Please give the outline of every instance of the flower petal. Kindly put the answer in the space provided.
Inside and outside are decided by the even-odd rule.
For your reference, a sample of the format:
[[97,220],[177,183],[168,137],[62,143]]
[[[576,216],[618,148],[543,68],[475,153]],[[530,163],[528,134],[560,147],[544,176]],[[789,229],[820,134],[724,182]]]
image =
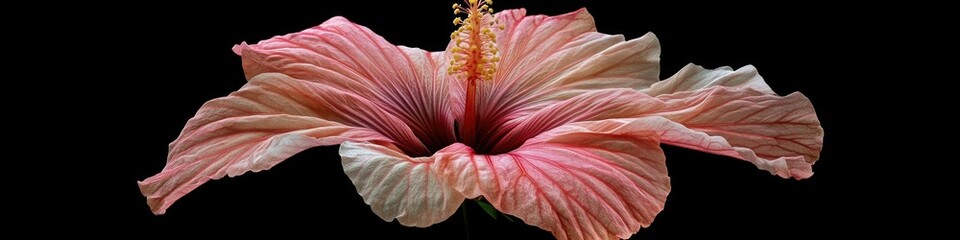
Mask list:
[[[818,159],[822,144],[823,132],[811,103],[800,92],[783,97],[750,88],[736,88],[715,86],[706,89],[661,95],[655,98],[629,89],[596,91],[563,101],[543,109],[523,119],[523,122],[506,135],[493,152],[500,153],[516,148],[525,141],[546,131],[568,123],[619,118],[637,118],[649,116],[663,116],[686,127],[685,131],[663,136],[662,142],[750,161],[762,169],[767,170],[782,177],[807,178],[812,174],[811,165]],[[704,133],[714,136],[705,138],[700,133]]]
[[253,45],[241,44],[234,47],[234,51],[242,57],[244,70],[248,78],[264,72],[279,72],[298,79],[320,82],[366,98],[407,124],[430,150],[437,150],[455,141],[453,125],[454,117],[448,105],[450,98],[446,79],[438,79],[434,73],[434,69],[443,69],[443,62],[435,62],[431,53],[422,50],[395,46],[367,28],[353,23],[342,17],[335,17],[320,25],[300,32],[272,38]]
[[799,93],[793,93],[785,97],[779,97],[765,82],[753,66],[748,65],[734,71],[728,67],[709,70],[693,64],[689,64],[679,72],[666,80],[656,83],[644,92],[672,105],[685,105],[692,106],[682,111],[667,112],[663,115],[691,129],[722,138],[704,138],[697,134],[686,136],[682,134],[671,140],[663,140],[667,143],[734,157],[749,161],[761,168],[783,177],[806,178],[812,175],[812,165],[819,157],[823,139],[823,131],[812,105],[806,97]]
[[656,98],[669,107],[658,114],[684,126],[691,131],[675,131],[663,136],[664,143],[737,158],[752,162],[760,168],[785,178],[792,177],[798,179],[808,178],[813,174],[812,165],[819,157],[823,142],[823,131],[814,109],[809,100],[802,93],[793,93],[783,97],[749,88],[711,87],[703,90],[661,95]]
[[646,103],[655,100],[633,89],[605,89],[590,92],[553,104],[525,117],[519,119],[523,120],[513,128],[498,142],[491,152],[496,153],[505,153],[520,146],[526,141],[544,132],[568,123],[574,122],[600,120],[613,118],[636,117],[655,111],[654,106]]
[[591,90],[610,88],[645,88],[659,79],[659,44],[655,36],[649,33],[639,38],[627,41],[620,35],[609,35],[597,33],[592,16],[584,9],[558,16],[526,16],[524,9],[499,12],[496,16],[505,28],[497,33],[501,61],[492,83],[483,83],[478,93],[479,133],[490,133],[480,138],[496,139],[506,133],[505,129],[516,123],[514,119],[534,112],[538,109]]
[[307,148],[324,145],[335,145],[347,140],[373,142],[408,151],[426,151],[404,123],[365,99],[323,84],[293,79],[281,74],[262,74],[252,79],[242,88],[226,97],[211,100],[202,106],[195,117],[189,120],[177,140],[171,143],[167,163],[163,171],[139,183],[141,190],[155,214],[162,214],[175,201],[208,180],[268,169],[283,160]]
[[462,195],[441,181],[440,176],[436,174],[431,166],[435,163],[433,157],[425,157],[411,158],[402,153],[389,148],[374,144],[364,143],[356,143],[348,141],[342,143],[340,149],[344,171],[356,187],[358,192],[377,215],[386,221],[398,220],[402,225],[409,226],[426,227],[449,218],[458,208],[464,199]]
[[665,80],[653,84],[650,88],[641,90],[645,93],[651,96],[686,91],[692,91],[715,86],[737,87],[744,88],[751,88],[765,93],[776,94],[765,82],[759,74],[754,66],[748,65],[734,71],[731,67],[726,66],[710,70],[694,64],[688,64],[677,73]]
[[557,239],[607,239],[628,238],[642,227],[648,226],[663,208],[670,186],[663,155],[655,132],[636,124],[626,127],[599,124],[571,126],[556,129],[529,141],[521,147],[507,154],[491,155],[476,155],[469,151],[461,151],[460,155],[452,154],[436,166],[449,184],[471,198],[481,194],[494,206],[501,211],[518,217],[528,224],[551,231]]

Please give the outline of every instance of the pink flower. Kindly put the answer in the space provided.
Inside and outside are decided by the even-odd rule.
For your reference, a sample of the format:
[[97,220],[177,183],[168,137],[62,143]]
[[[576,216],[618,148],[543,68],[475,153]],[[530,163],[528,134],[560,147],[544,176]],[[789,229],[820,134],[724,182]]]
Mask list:
[[626,42],[622,36],[597,33],[591,16],[585,9],[558,16],[527,16],[523,9],[487,14],[485,1],[458,8],[470,16],[456,22],[464,26],[452,35],[451,45],[443,53],[392,45],[370,30],[337,16],[314,28],[248,45],[243,43],[233,48],[240,57],[249,82],[240,90],[204,104],[171,145],[167,163],[162,172],[138,183],[153,212],[162,215],[172,203],[208,180],[264,170],[307,148],[340,144],[343,168],[373,212],[388,222],[396,218],[403,225],[425,227],[448,219],[466,198],[484,197],[497,209],[553,233],[559,239],[624,239],[651,223],[664,205],[670,186],[660,142],[741,159],[784,178],[809,178],[822,146],[823,132],[812,105],[800,92],[781,97],[771,90],[753,67],[707,69],[690,64],[666,80],[659,81],[659,43],[652,33]]

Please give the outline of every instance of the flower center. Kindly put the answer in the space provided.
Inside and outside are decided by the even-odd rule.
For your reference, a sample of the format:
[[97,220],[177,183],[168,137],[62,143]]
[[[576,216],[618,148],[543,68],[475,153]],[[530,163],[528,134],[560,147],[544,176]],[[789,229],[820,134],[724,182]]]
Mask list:
[[452,58],[448,70],[449,74],[465,81],[466,93],[464,119],[461,129],[461,142],[472,147],[476,144],[476,95],[477,81],[491,80],[496,72],[496,67],[498,60],[495,33],[490,29],[498,25],[492,14],[492,0],[465,0],[466,6],[458,4],[453,4],[454,14],[466,13],[467,17],[463,20],[459,17],[455,18],[453,24],[461,26],[450,35],[454,45],[450,50]]

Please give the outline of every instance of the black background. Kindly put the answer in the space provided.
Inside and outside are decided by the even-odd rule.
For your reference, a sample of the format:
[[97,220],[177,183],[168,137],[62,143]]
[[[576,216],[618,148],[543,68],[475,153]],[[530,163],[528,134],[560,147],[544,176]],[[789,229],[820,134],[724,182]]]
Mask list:
[[[453,27],[449,1],[383,3],[371,1],[324,3],[318,2],[307,5],[268,2],[208,7],[181,5],[126,6],[89,25],[100,25],[89,41],[99,49],[82,53],[117,59],[111,63],[92,61],[84,71],[89,87],[120,87],[108,97],[92,93],[98,107],[78,120],[90,122],[83,135],[112,139],[108,143],[70,153],[92,159],[95,177],[88,181],[57,177],[58,184],[84,190],[56,192],[51,205],[65,206],[73,211],[30,209],[44,214],[22,219],[26,223],[50,223],[84,227],[74,231],[101,234],[134,233],[138,236],[243,236],[272,234],[336,238],[460,239],[466,237],[462,212],[429,228],[411,228],[379,219],[361,199],[341,168],[336,146],[311,149],[297,155],[267,171],[209,182],[178,201],[162,217],[151,214],[135,183],[158,172],[164,167],[168,143],[176,138],[184,124],[205,101],[231,93],[245,83],[239,59],[229,49],[241,41],[252,43],[277,35],[299,31],[339,15],[372,29],[392,43],[438,51],[446,45]],[[863,114],[881,108],[886,98],[871,98],[859,93],[874,91],[854,82],[880,82],[886,80],[865,73],[895,66],[881,64],[864,67],[858,63],[875,61],[898,43],[877,34],[886,22],[849,16],[855,10],[826,5],[713,5],[685,4],[670,6],[642,3],[638,7],[595,1],[502,1],[495,1],[495,9],[526,7],[529,14],[557,15],[585,7],[594,15],[600,33],[623,34],[629,39],[654,31],[662,45],[661,78],[668,77],[690,62],[709,67],[755,65],[773,89],[782,95],[799,90],[812,100],[826,133],[824,150],[811,178],[800,181],[781,179],[742,161],[664,145],[673,186],[665,208],[649,228],[640,230],[633,239],[677,239],[697,237],[752,239],[789,239],[858,236],[897,231],[907,223],[892,216],[912,209],[897,204],[902,188],[878,180],[881,158],[896,158],[894,141],[871,135]],[[470,239],[550,239],[550,234],[533,226],[490,219],[474,204],[467,205]],[[876,41],[891,42],[889,50],[863,47]],[[903,60],[892,58],[877,62],[888,63]]]

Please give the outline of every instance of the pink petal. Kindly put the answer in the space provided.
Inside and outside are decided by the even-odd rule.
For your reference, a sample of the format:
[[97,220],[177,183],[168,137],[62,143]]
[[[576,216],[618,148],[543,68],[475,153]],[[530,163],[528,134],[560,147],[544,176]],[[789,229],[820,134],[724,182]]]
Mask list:
[[584,9],[558,16],[526,16],[524,9],[499,12],[496,16],[505,28],[497,33],[501,61],[493,81],[482,83],[478,95],[479,132],[489,134],[481,137],[481,142],[493,142],[515,123],[514,119],[526,115],[551,104],[592,90],[610,88],[645,88],[659,79],[659,44],[653,33],[625,42],[623,36],[597,33],[592,16]]
[[317,146],[339,144],[344,141],[367,141],[415,152],[426,152],[424,147],[405,124],[376,105],[356,95],[319,83],[293,79],[281,74],[263,74],[253,78],[242,88],[226,97],[211,100],[202,106],[195,117],[189,120],[177,140],[171,143],[167,163],[163,171],[139,183],[141,190],[155,214],[162,214],[175,201],[208,180],[268,169],[283,160],[305,149]]
[[[543,132],[570,123],[620,118],[637,118],[649,116],[661,116],[683,125],[686,132],[675,132],[664,136],[662,142],[742,159],[782,177],[807,178],[812,174],[811,165],[818,159],[822,144],[823,132],[811,103],[802,94],[796,93],[783,97],[750,88],[736,88],[715,86],[705,89],[662,95],[655,98],[629,89],[612,89],[596,91],[569,99],[547,107],[525,118],[500,141],[493,153],[507,152]],[[701,137],[702,132],[713,137]]]
[[644,90],[648,94],[673,105],[687,105],[692,106],[682,111],[673,111],[662,115],[691,129],[723,138],[712,137],[701,141],[699,136],[678,136],[672,140],[663,140],[667,143],[734,157],[749,161],[761,168],[783,177],[806,178],[813,174],[811,165],[818,159],[822,148],[823,132],[812,105],[806,97],[799,93],[794,93],[781,98],[767,85],[754,67],[749,65],[735,71],[728,67],[709,70],[690,63],[675,75]]
[[402,153],[389,148],[374,144],[364,143],[356,143],[347,141],[341,144],[340,153],[344,170],[355,186],[366,203],[371,206],[372,210],[385,221],[396,219],[402,224],[406,226],[426,227],[449,218],[458,208],[464,199],[461,194],[442,182],[439,175],[434,172],[431,165],[435,164],[435,157],[422,157],[412,158]]
[[433,74],[435,69],[444,69],[444,62],[436,62],[433,55],[422,50],[395,46],[365,27],[353,23],[342,17],[335,17],[320,25],[303,31],[262,41],[255,45],[239,44],[233,50],[242,57],[244,70],[248,78],[264,72],[279,72],[295,78],[319,82],[366,98],[407,124],[418,138],[431,150],[437,150],[455,141],[453,126],[454,116],[449,107],[450,97],[446,79]]
[[726,66],[711,70],[692,64],[688,64],[677,73],[665,80],[655,83],[647,89],[641,90],[645,93],[651,96],[686,91],[692,91],[715,86],[721,86],[745,88],[752,88],[765,93],[775,94],[758,73],[756,68],[752,65],[748,65],[734,71],[732,68]]
[[795,93],[782,97],[750,88],[711,87],[703,90],[661,95],[656,98],[668,107],[658,114],[686,127],[688,131],[676,130],[665,134],[662,141],[665,143],[733,157],[752,162],[760,168],[785,178],[792,177],[798,179],[808,178],[813,174],[812,165],[819,157],[823,141],[823,132],[813,107],[809,100],[801,93]]
[[505,153],[520,146],[526,141],[546,131],[572,122],[602,120],[613,118],[638,117],[654,111],[655,105],[649,104],[653,99],[633,89],[605,89],[590,92],[553,104],[527,116],[518,119],[520,123],[510,130],[493,148],[492,153]]
[[642,227],[648,226],[663,208],[670,186],[663,155],[659,147],[656,133],[647,129],[640,129],[643,125],[633,125],[629,128],[598,124],[555,129],[532,140],[510,153],[497,155],[477,155],[468,150],[452,154],[436,166],[449,184],[469,197],[475,197],[482,194],[497,209],[520,218],[526,223],[551,231],[557,239],[607,239],[628,238]]
[[[747,88],[712,87],[707,89],[652,98],[630,89],[596,91],[563,101],[531,116],[522,127],[549,130],[525,141],[522,146],[507,153],[496,155],[477,155],[465,146],[453,147],[462,149],[450,154],[435,166],[446,182],[469,198],[483,195],[498,209],[552,232],[557,238],[592,239],[626,238],[643,226],[647,226],[661,209],[669,187],[663,163],[657,143],[661,142],[743,159],[782,177],[804,178],[811,176],[810,165],[818,156],[822,143],[822,132],[808,100],[798,93],[782,97]],[[617,201],[611,195],[626,196]],[[628,179],[606,181],[623,176]]]

